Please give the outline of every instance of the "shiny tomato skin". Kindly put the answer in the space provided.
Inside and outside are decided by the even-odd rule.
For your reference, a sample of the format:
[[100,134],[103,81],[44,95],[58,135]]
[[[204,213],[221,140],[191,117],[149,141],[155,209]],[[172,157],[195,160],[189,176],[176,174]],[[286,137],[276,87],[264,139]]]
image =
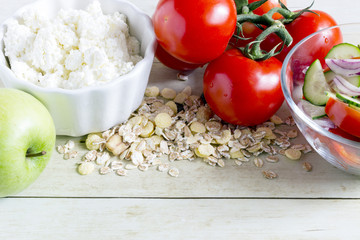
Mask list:
[[[325,12],[317,10],[311,10],[317,14],[309,12],[305,12],[302,14],[292,22],[286,25],[287,30],[293,38],[292,44],[288,47],[284,48],[281,53],[276,56],[280,61],[284,61],[286,56],[294,46],[304,38],[311,34],[323,29],[337,25],[336,21],[328,14]],[[309,46],[307,52],[305,46],[302,50],[296,57],[305,61],[311,63],[316,59],[321,59],[323,66],[324,64],[324,59],[326,55],[333,46],[337,44],[342,42],[342,35],[339,29],[331,29],[333,30],[326,31],[320,34],[313,38],[309,42],[304,44]],[[273,34],[264,41],[262,45],[265,50],[269,50],[281,42],[280,38],[277,35]]]
[[354,136],[344,131],[338,127],[333,128],[329,129],[329,131],[344,138],[354,141],[360,142],[360,138]]
[[172,69],[184,72],[190,71],[202,66],[202,64],[193,64],[184,62],[174,57],[168,53],[163,48],[160,44],[158,44],[156,50],[155,55],[158,60],[166,66]]
[[[294,74],[293,77],[295,81],[303,81],[305,74],[304,75],[305,70],[314,60],[319,59],[325,69],[326,66],[324,58],[333,46],[342,42],[342,36],[341,31],[337,28],[334,29],[326,30],[303,43],[301,47],[292,55],[291,68]],[[319,15],[310,12],[306,12],[301,15],[291,23],[286,25],[286,28],[292,37],[294,42],[288,47],[284,47],[280,54],[274,56],[282,62],[293,47],[304,38],[311,34],[323,29],[337,25],[334,19],[328,14],[322,11],[316,10],[312,10]],[[273,34],[270,34],[261,45],[262,49],[269,51],[281,41],[277,35]]]
[[153,15],[154,30],[159,43],[169,54],[182,61],[195,64],[204,64],[218,57],[224,52],[231,37],[235,29],[236,23],[236,7],[233,0],[160,0]]
[[[276,7],[280,7],[278,0],[268,0],[258,8],[252,12],[258,15],[262,15],[266,13],[271,9]],[[274,19],[278,19],[281,18],[281,14],[277,13],[275,13],[273,17]],[[252,3],[257,1],[259,0],[248,0],[248,3]],[[285,0],[280,1],[286,6],[287,5],[287,1]]]
[[328,116],[331,121],[337,126],[344,131],[354,136],[359,137],[360,137],[360,112],[350,107],[346,104],[342,102],[331,97],[330,97],[325,107],[325,112]]
[[253,126],[264,122],[270,118],[281,106],[284,99],[280,82],[280,72],[282,63],[275,58],[271,58],[264,61],[255,61],[245,57],[242,54],[238,49],[230,49],[208,65],[204,73],[203,88],[205,98],[208,104],[215,114],[225,121],[236,125]]

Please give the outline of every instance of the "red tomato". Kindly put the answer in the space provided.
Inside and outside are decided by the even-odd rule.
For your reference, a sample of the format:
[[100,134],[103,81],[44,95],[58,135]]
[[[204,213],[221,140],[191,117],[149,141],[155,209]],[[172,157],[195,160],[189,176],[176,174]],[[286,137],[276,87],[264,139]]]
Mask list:
[[[244,37],[249,38],[251,39],[247,40],[239,40],[236,42],[236,39],[233,38],[231,42],[237,44],[234,44],[238,47],[243,47],[248,43],[255,40],[255,38],[263,31],[253,24],[253,23],[246,22],[244,23],[243,24],[243,33]],[[271,9],[276,7],[280,7],[278,0],[269,0],[263,4],[252,12],[258,15],[262,15],[266,13]],[[273,19],[278,19],[282,17],[282,15],[278,13],[273,14]],[[248,3],[252,3],[257,1],[259,0],[249,0]],[[287,5],[287,1],[283,0],[282,3],[286,5]]]
[[157,59],[166,66],[173,69],[184,72],[193,70],[197,68],[202,66],[202,64],[194,64],[188,63],[181,61],[167,53],[159,43],[157,46],[157,48],[155,54]]
[[[278,0],[268,0],[258,8],[252,12],[258,15],[262,15],[266,13],[271,9],[276,7],[280,7]],[[278,19],[281,18],[281,14],[277,13],[275,13],[273,17],[274,19]],[[249,4],[255,2],[259,0],[248,0],[248,2]],[[287,1],[285,0],[280,1],[285,5],[287,5]]]
[[325,107],[325,111],[331,121],[337,126],[344,131],[354,136],[359,137],[360,137],[360,112],[350,107],[346,104],[338,100],[331,97],[330,97]]
[[280,107],[284,99],[280,82],[280,72],[282,63],[274,57],[264,61],[255,61],[245,57],[238,49],[230,49],[208,65],[205,71],[203,83],[203,89],[205,98],[212,111],[225,121],[233,124],[251,126],[259,124],[269,119]]
[[344,131],[337,127],[335,128],[329,129],[329,131],[344,138],[354,141],[360,142],[360,138],[354,136]]
[[235,2],[231,0],[160,0],[156,8],[153,18],[154,30],[159,43],[169,54],[182,61],[195,64],[204,64],[218,57],[224,52],[231,37],[235,29],[237,17]]
[[[285,47],[280,54],[276,56],[280,61],[284,60],[286,56],[295,45],[304,38],[309,35],[325,28],[337,25],[336,21],[328,14],[322,11],[316,10],[311,10],[318,14],[306,12],[302,14],[292,22],[286,25],[286,28],[292,37],[294,42],[289,47]],[[305,60],[307,67],[316,59],[320,59],[324,65],[324,58],[331,48],[335,45],[342,42],[342,35],[339,29],[331,29],[333,30],[326,31],[314,38],[306,44],[308,51],[306,51],[306,48],[299,53],[300,54],[295,56],[303,63]],[[281,42],[280,38],[275,34],[273,34],[264,41],[262,45],[265,50],[269,50]]]

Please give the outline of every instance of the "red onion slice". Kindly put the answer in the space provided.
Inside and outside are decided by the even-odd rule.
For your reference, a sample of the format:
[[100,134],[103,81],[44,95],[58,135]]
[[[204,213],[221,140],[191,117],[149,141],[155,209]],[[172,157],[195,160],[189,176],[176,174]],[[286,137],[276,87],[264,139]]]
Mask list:
[[334,128],[336,127],[334,123],[328,118],[323,118],[321,119],[320,119],[312,120],[319,125],[327,130],[332,129],[330,128]]
[[332,81],[334,81],[333,82],[339,90],[340,92],[349,96],[359,96],[360,94],[360,88],[355,86],[350,83],[344,78],[338,75],[336,75]]
[[[335,127],[334,123],[327,117],[323,117],[325,118],[317,119],[312,119],[312,121],[313,121],[320,126],[325,129],[328,130]],[[308,116],[311,118],[311,116],[306,111],[304,108],[303,103],[304,102],[300,101],[299,102],[297,105],[300,109],[302,111]]]
[[354,76],[360,75],[360,59],[325,59],[325,61],[328,67],[334,72],[343,76],[349,77]]

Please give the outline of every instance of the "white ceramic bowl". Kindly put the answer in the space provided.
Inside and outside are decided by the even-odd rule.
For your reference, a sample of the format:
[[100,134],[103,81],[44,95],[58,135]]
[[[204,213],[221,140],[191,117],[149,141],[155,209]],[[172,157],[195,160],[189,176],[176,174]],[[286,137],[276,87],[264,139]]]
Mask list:
[[[9,19],[4,22],[0,27],[0,46],[2,50],[0,53],[0,77],[5,87],[16,88],[22,90],[31,94],[41,101],[47,108],[53,117],[56,127],[57,135],[80,136],[93,132],[103,131],[113,126],[126,120],[130,115],[141,103],[147,84],[154,57],[155,44],[156,44],[151,18],[135,6],[125,0],[102,0],[100,5],[105,15],[117,11],[121,12],[127,16],[130,32],[131,35],[136,37],[140,41],[142,60],[136,64],[132,71],[106,84],[99,86],[93,86],[80,89],[71,90],[58,88],[52,89],[40,87],[24,80],[18,79],[11,70],[4,55],[4,45],[3,38],[6,31],[6,23]],[[40,8],[49,18],[54,17],[61,8],[66,9],[83,9],[93,1],[91,0],[67,0],[63,1],[53,0],[39,0],[20,9],[14,14],[12,18],[18,18],[22,12],[29,8]]]

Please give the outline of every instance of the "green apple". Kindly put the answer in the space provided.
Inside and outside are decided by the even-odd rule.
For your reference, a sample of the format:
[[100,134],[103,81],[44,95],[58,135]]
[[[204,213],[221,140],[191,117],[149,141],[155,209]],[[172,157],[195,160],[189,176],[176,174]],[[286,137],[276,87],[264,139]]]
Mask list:
[[52,118],[45,106],[33,96],[20,90],[0,88],[0,197],[3,197],[18,193],[23,190],[36,180],[47,164],[54,149],[56,134],[54,123]]

